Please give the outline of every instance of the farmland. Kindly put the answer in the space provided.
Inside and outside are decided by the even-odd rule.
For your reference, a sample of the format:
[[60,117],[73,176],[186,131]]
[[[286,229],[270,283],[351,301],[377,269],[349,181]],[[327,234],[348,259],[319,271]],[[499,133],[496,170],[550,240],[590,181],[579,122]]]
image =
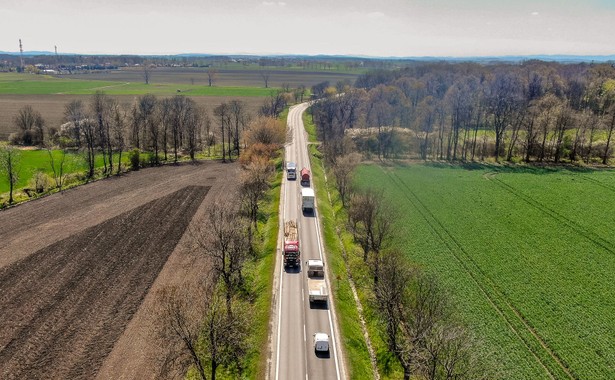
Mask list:
[[263,98],[284,84],[294,87],[301,85],[308,87],[323,81],[329,81],[333,84],[345,80],[354,82],[359,73],[310,71],[273,68],[267,70],[269,77],[269,88],[265,88],[262,75],[263,70],[234,68],[230,69],[219,68],[212,88],[208,86],[207,70],[196,68],[155,68],[151,74],[151,83],[147,85],[143,83],[143,73],[137,69],[126,69],[82,74],[64,75],[57,77],[30,74],[0,73],[0,140],[6,140],[11,132],[16,131],[12,121],[19,109],[26,105],[30,105],[42,114],[48,127],[58,128],[63,122],[64,106],[72,100],[81,100],[87,103],[93,93],[100,90],[116,98],[126,107],[130,106],[137,96],[149,93],[162,97],[166,97],[181,94],[192,97],[198,105],[209,111],[221,103],[233,99],[238,99],[246,103],[249,113],[255,114],[263,102]]
[[0,366],[3,378],[89,378],[155,378],[157,373],[156,350],[152,340],[152,317],[150,311],[155,298],[153,292],[163,286],[193,280],[202,274],[206,264],[203,259],[190,254],[192,241],[186,230],[195,219],[202,220],[207,205],[224,199],[236,185],[236,164],[200,163],[140,170],[127,175],[95,182],[3,211],[0,226],[0,287],[3,291],[0,300],[2,330],[0,334]]
[[462,318],[481,338],[503,368],[505,378],[545,379],[552,378],[606,379],[615,377],[615,345],[610,337],[615,329],[613,293],[615,289],[615,241],[612,227],[615,223],[615,174],[611,171],[517,168],[494,166],[417,165],[386,167],[366,165],[359,169],[357,182],[361,187],[377,183],[400,212],[398,243],[407,253],[410,259],[437,275],[451,292]]

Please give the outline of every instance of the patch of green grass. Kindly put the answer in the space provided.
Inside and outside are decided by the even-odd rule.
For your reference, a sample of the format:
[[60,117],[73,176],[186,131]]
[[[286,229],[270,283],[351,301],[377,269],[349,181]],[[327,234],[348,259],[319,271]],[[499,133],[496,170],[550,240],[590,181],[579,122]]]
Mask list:
[[193,96],[217,96],[240,97],[265,97],[277,90],[270,88],[248,87],[215,87],[168,83],[147,85],[143,83],[110,81],[71,79],[29,74],[0,73],[0,94],[20,94],[24,95],[45,94],[57,94],[86,95],[93,94],[97,91],[102,91],[110,95],[141,95],[145,94],[164,95],[168,96],[178,94],[183,94]]
[[581,378],[604,379],[615,377],[615,348],[611,343],[611,331],[615,331],[615,321],[612,317],[615,304],[611,296],[615,290],[615,238],[611,228],[615,223],[615,174],[611,171],[580,171],[492,166],[465,167],[446,165],[391,166],[362,165],[358,171],[357,186],[380,186],[399,212],[399,234],[397,242],[407,253],[410,259],[437,275],[450,291],[462,318],[484,342],[496,361],[502,365],[505,378],[528,379],[553,378]]
[[[47,150],[42,149],[38,150],[22,150],[19,152],[20,156],[20,163],[19,180],[14,189],[18,189],[30,186],[31,181],[37,172],[42,172],[50,176],[53,176],[49,155]],[[87,170],[87,164],[82,154],[68,153],[67,152],[64,167],[65,174],[85,173]],[[0,175],[0,194],[4,193],[9,191],[9,185],[5,176]],[[53,150],[52,152],[56,168],[59,170],[59,163],[62,154],[60,150]],[[102,168],[103,164],[102,155],[96,155],[95,168]],[[123,166],[128,166],[128,155],[123,153],[122,158]],[[117,156],[114,156],[114,166],[117,166]]]
[[312,116],[308,114],[309,108],[308,111],[304,112],[302,116],[302,121],[303,119],[304,126],[308,134],[308,142],[313,143],[317,142],[317,138],[316,129],[315,125],[312,119]]

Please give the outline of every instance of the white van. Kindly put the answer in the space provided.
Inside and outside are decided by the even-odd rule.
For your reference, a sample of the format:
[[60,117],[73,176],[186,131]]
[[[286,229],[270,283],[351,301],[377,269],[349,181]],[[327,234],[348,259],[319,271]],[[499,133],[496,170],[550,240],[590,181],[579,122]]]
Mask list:
[[301,188],[302,209],[304,212],[310,210],[308,211],[313,211],[315,207],[315,194],[313,189],[311,188]]

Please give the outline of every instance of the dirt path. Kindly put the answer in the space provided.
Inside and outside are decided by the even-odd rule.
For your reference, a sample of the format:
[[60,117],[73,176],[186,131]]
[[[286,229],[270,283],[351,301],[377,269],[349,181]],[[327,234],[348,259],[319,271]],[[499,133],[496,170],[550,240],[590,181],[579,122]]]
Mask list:
[[184,233],[195,214],[202,214],[205,205],[228,193],[236,166],[210,163],[144,170],[121,178],[98,182],[0,213],[0,311],[0,378],[55,378],[90,379],[97,375],[102,378],[152,378],[156,375],[154,346],[150,343],[144,302],[150,289],[186,278],[194,278],[194,265],[176,265],[184,261],[195,261],[190,255],[182,255],[191,244]]

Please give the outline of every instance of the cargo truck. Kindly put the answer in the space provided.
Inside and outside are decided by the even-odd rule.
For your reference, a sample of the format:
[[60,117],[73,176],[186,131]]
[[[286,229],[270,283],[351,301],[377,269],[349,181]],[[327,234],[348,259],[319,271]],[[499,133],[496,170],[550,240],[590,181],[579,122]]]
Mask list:
[[296,164],[293,162],[287,162],[286,167],[287,175],[287,179],[290,180],[295,180],[296,178]]
[[313,333],[313,338],[315,353],[324,352],[326,353],[329,352],[329,338],[328,334],[319,332],[314,334]]
[[303,212],[310,211],[314,211],[315,194],[313,189],[311,188],[302,188],[301,191],[302,210]]
[[309,169],[305,168],[302,168],[301,173],[300,171],[301,185],[305,186],[309,186],[310,184],[310,173]]
[[328,302],[328,292],[324,275],[324,265],[322,260],[316,259],[311,259],[307,261],[308,288],[309,302]]
[[294,267],[299,265],[300,261],[299,239],[297,222],[294,220],[290,220],[285,223],[284,228],[284,250],[283,248],[284,264],[286,266],[292,266]]

